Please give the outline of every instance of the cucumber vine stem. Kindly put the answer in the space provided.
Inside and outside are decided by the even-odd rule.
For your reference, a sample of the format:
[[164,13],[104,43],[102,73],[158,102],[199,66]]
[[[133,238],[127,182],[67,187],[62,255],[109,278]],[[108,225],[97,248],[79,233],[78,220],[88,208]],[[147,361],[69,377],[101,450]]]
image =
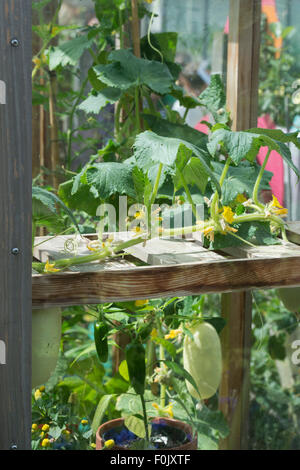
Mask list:
[[262,177],[270,155],[271,151],[271,149],[269,149],[267,154],[261,167],[253,190],[253,200],[255,204],[261,208],[265,207],[258,201],[258,192]]

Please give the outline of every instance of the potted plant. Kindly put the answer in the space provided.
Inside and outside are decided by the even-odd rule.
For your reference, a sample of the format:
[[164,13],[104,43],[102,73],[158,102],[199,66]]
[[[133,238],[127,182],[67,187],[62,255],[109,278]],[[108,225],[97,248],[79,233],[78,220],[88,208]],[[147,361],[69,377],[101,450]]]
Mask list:
[[[215,326],[220,330],[223,321],[219,318],[206,318],[202,313],[204,296],[200,304],[188,305],[184,299],[174,298],[166,302],[156,301],[151,302],[145,301],[118,303],[112,307],[96,309],[98,318],[94,328],[95,344],[99,360],[105,363],[108,359],[108,350],[109,338],[117,331],[128,334],[128,343],[125,348],[125,358],[120,364],[119,373],[129,386],[128,391],[102,397],[96,412],[92,427],[96,435],[96,449],[103,450],[109,448],[113,450],[136,450],[140,449],[153,450],[197,450],[198,433],[201,437],[204,426],[215,432],[215,438],[226,435],[227,427],[221,415],[212,419],[212,412],[203,402],[216,394],[221,378],[222,361],[219,336]],[[109,408],[112,399],[115,403],[115,407],[121,414],[120,418],[101,423],[106,412]],[[113,322],[117,317],[118,325]]]

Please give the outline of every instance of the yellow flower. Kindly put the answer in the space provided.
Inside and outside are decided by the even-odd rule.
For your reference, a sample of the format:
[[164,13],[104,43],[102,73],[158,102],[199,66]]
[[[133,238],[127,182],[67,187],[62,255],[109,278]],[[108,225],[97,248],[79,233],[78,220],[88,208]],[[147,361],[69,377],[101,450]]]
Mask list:
[[116,442],[112,439],[108,439],[110,440],[105,441],[104,446],[104,448],[109,449],[113,447],[114,447],[115,443]]
[[90,446],[91,448],[95,449],[96,448],[96,444],[95,443],[91,443]]
[[153,328],[150,334],[151,340],[153,340],[158,336],[158,332],[157,329]]
[[152,406],[158,411],[160,416],[168,416],[171,418],[175,417],[174,416],[173,409],[173,403],[171,403],[164,407],[163,408],[156,403],[154,403],[156,402],[152,403]]
[[210,241],[214,241],[214,227],[210,226],[211,227],[208,227],[203,230],[204,236],[210,239]]
[[288,209],[285,208],[281,205],[276,197],[277,196],[272,195],[272,200],[269,206],[272,211],[275,215],[284,216],[286,216],[288,213]]
[[55,267],[55,263],[51,264],[50,265],[49,261],[48,259],[45,265],[44,270],[45,273],[58,272],[61,270],[56,268]]
[[36,401],[42,398],[42,394],[40,390],[38,389],[37,389],[34,394],[34,397]]
[[175,330],[170,330],[170,331],[166,336],[165,334],[165,339],[173,339],[175,338],[182,333],[182,331],[180,328]]
[[84,419],[82,419],[81,422],[82,425],[84,425],[88,424],[88,420]]
[[164,412],[170,416],[170,418],[173,418],[174,417],[173,410],[173,403],[171,403],[166,407],[164,408]]
[[48,424],[44,424],[42,428],[42,431],[47,432],[48,432],[50,427],[49,426]]
[[41,67],[41,63],[42,63],[40,59],[38,57],[34,57],[32,60],[36,67],[39,68]]
[[45,386],[44,385],[39,388],[40,392],[44,392],[45,390]]
[[87,246],[88,250],[94,252],[99,251],[99,247],[97,247],[91,246],[90,244],[88,245]]
[[32,430],[34,431],[38,429],[38,425],[35,423],[33,423],[32,426]]
[[224,206],[223,210],[223,214],[222,214],[225,221],[231,224],[233,222],[234,218],[234,214],[232,210],[229,206]]
[[140,211],[136,211],[134,218],[137,219],[143,219],[145,216],[145,212],[141,210]]
[[42,444],[41,442],[42,447],[49,447],[50,445],[50,440],[46,438],[44,440],[43,438]]
[[149,4],[151,4],[153,0],[144,0]]
[[40,438],[44,438],[45,434],[46,433],[42,432],[40,434]]
[[149,302],[149,300],[147,299],[143,300],[136,300],[135,302],[135,306],[138,307],[142,307],[148,304]]
[[244,195],[239,193],[236,197],[235,200],[236,203],[241,203],[241,204],[247,200],[245,196]]

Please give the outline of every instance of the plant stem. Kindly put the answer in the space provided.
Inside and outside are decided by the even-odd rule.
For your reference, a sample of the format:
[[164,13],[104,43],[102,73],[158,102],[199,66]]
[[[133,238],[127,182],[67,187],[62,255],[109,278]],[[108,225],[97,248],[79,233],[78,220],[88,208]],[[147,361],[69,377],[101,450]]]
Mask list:
[[[213,219],[217,224],[219,223],[218,206],[219,196],[217,191],[216,191],[213,197],[211,207],[211,214]],[[219,182],[221,188],[223,184],[230,166],[231,159],[228,157],[225,163]]]
[[[166,397],[166,387],[164,384],[160,384],[160,405],[162,408],[165,407]],[[165,358],[165,353],[164,349],[162,345],[159,345],[159,359],[160,365],[162,362],[162,367],[165,367],[165,362],[164,364]],[[162,326],[161,328],[160,318],[157,318],[157,329],[159,333],[160,337],[164,336],[163,335]]]
[[163,167],[163,164],[161,163],[160,162],[156,178],[153,189],[152,194],[150,200],[150,208],[151,210],[151,205],[154,204],[156,197],[158,191],[159,185],[160,180]]
[[193,213],[196,218],[196,220],[198,219],[198,215],[195,204],[194,203],[189,189],[184,177],[183,173],[177,168],[178,173],[180,177],[180,179],[186,193],[188,200],[191,205]]
[[253,191],[253,199],[254,203],[260,207],[263,207],[263,205],[259,203],[258,198],[258,192],[262,177],[270,155],[271,151],[271,149],[269,149],[267,154],[262,165],[255,184]]
[[146,440],[149,444],[150,439],[149,437],[148,422],[147,415],[146,411],[145,400],[143,395],[140,395],[142,406],[143,413],[143,417],[145,428],[146,438]]
[[141,129],[140,114],[140,104],[139,93],[139,89],[138,85],[135,89],[135,105],[136,123],[136,127],[137,133],[140,133]]
[[75,102],[71,110],[69,118],[69,123],[67,135],[67,147],[66,166],[69,171],[70,170],[71,164],[72,141],[73,133],[73,125],[74,115],[77,107],[81,99],[88,81],[88,76],[83,82],[79,91],[79,93]]

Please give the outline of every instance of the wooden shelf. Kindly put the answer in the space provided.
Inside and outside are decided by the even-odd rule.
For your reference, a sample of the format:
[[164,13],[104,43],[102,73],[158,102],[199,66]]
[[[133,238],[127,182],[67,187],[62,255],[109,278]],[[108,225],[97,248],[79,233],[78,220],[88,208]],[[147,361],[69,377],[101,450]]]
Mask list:
[[[150,298],[169,297],[177,295],[194,295],[204,293],[229,292],[235,291],[300,285],[300,247],[295,242],[300,244],[300,222],[289,224],[288,236],[293,242],[269,246],[224,249],[221,254],[203,248],[198,241],[174,239],[170,240],[159,239],[148,242],[144,248],[141,244],[130,250],[130,260],[112,261],[105,263],[91,263],[66,272],[43,275],[33,274],[33,307],[52,306],[66,306]],[[34,255],[43,261],[49,257],[53,259],[67,256],[63,252],[65,241],[73,237],[61,236],[39,245],[35,250]],[[78,254],[86,252],[86,247],[83,243],[78,249]],[[41,237],[37,242],[45,241],[47,237]]]

